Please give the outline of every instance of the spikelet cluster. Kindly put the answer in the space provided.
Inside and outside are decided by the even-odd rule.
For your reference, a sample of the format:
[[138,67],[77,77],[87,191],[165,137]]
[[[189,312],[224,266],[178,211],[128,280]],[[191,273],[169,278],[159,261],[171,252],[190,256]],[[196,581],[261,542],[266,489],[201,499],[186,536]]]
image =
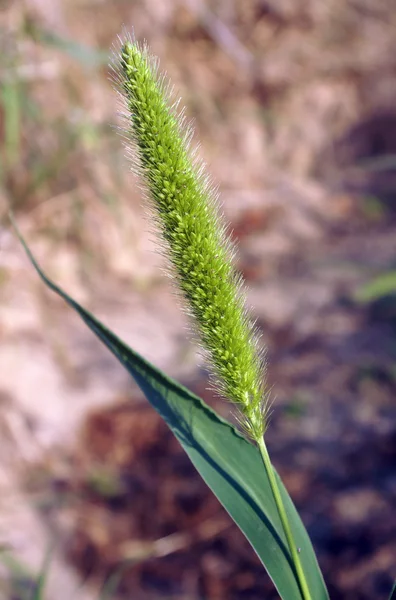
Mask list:
[[238,407],[238,417],[247,434],[254,440],[260,439],[265,431],[267,403],[263,380],[263,366],[257,348],[254,327],[247,317],[241,283],[232,265],[232,250],[224,225],[220,222],[217,207],[217,197],[190,150],[191,130],[186,128],[176,106],[169,104],[169,91],[146,47],[141,47],[132,38],[122,42],[116,70],[118,86],[126,101],[127,135],[133,143],[137,169],[146,189],[173,268],[173,273],[185,299],[202,344],[207,353],[215,384],[219,392]]

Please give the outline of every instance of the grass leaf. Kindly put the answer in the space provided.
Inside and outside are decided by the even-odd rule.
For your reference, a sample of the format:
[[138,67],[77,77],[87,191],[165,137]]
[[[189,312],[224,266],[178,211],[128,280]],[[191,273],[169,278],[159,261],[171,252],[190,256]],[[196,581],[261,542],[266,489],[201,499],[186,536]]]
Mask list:
[[[264,471],[258,449],[244,438],[233,426],[218,415],[199,398],[160,371],[127,346],[101,323],[48,278],[39,267],[23,239],[19,237],[32,263],[45,284],[64,299],[80,316],[86,324],[117,358],[133,377],[151,404],[164,419],[190,458],[197,470],[248,539],[267,570],[282,598],[289,600],[301,600],[302,596],[292,563],[287,544],[268,479]],[[311,596],[316,600],[326,600],[328,595],[309,537],[289,496],[278,476],[276,475],[300,555]]]
[[396,579],[395,581],[392,588],[389,598],[389,600],[396,600]]
[[396,270],[391,270],[374,278],[360,287],[354,295],[357,302],[364,304],[369,303],[385,296],[396,292]]

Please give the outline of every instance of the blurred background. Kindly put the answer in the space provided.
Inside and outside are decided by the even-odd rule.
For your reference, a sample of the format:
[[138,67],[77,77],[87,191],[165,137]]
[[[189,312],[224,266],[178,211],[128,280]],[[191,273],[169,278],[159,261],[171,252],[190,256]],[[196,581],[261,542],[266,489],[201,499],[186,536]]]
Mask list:
[[123,26],[140,40],[146,39],[166,70],[196,127],[195,140],[218,189],[238,247],[237,266],[247,280],[249,305],[268,349],[268,376],[273,387],[274,408],[267,441],[274,460],[309,530],[333,600],[387,599],[396,570],[396,234],[396,12],[393,0],[137,0],[0,0],[0,598],[18,600],[33,598],[45,578],[46,599],[222,600],[277,598],[271,584],[250,547],[201,480],[168,431],[112,357],[65,306],[39,282],[9,226],[7,212],[10,207],[38,259],[52,277],[148,359],[198,393],[227,417],[230,408],[207,392],[207,373],[194,344],[189,340],[186,321],[161,270],[162,262],[143,206],[138,182],[130,172],[117,128],[121,123],[108,69],[110,49]]

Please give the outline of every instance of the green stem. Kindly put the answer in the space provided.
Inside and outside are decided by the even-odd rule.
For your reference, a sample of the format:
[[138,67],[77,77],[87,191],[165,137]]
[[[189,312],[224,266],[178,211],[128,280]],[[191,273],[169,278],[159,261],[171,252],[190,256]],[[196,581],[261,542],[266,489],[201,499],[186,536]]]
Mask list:
[[257,442],[263,462],[267,474],[283,528],[288,544],[301,592],[304,600],[312,600],[305,575],[302,566],[299,553],[295,543],[293,535],[285,508],[278,485],[272,465],[264,439],[260,438]]

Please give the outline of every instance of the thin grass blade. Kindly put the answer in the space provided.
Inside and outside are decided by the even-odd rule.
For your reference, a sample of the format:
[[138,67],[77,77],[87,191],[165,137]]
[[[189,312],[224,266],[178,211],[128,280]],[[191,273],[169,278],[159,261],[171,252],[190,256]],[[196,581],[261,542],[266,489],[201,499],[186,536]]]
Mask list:
[[[231,424],[223,419],[199,398],[157,369],[125,344],[46,276],[40,268],[22,238],[20,238],[32,263],[45,284],[64,299],[80,316],[86,324],[117,358],[133,377],[151,404],[163,418],[174,434],[200,474],[250,542],[276,586],[281,597],[286,600],[301,600],[302,596],[291,560],[283,530],[268,479],[264,471],[258,449],[244,438]],[[276,475],[285,506],[298,547],[312,597],[316,600],[327,600],[328,596],[312,545],[304,526],[280,478]]]

